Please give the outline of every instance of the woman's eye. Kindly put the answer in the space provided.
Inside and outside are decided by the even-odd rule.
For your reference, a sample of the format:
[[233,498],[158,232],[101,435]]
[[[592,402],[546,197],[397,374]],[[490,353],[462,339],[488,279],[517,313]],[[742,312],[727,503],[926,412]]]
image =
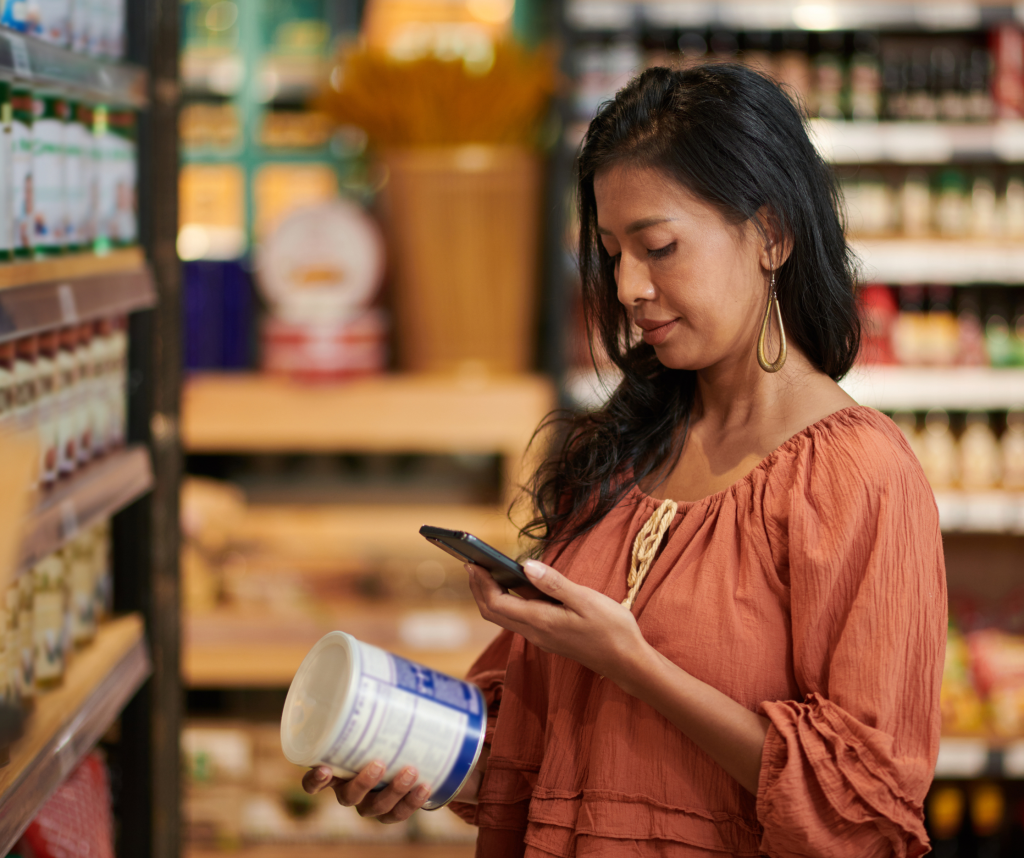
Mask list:
[[676,245],[675,241],[660,248],[650,249],[647,252],[648,257],[654,259],[659,259],[667,256],[673,251]]

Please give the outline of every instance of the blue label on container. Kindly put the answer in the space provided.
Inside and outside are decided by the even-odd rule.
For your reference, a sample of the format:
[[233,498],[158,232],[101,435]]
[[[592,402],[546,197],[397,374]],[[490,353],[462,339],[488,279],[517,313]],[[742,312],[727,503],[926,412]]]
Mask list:
[[422,696],[430,698],[439,703],[472,715],[479,715],[482,707],[479,698],[479,693],[474,686],[392,654],[396,673],[396,685]]

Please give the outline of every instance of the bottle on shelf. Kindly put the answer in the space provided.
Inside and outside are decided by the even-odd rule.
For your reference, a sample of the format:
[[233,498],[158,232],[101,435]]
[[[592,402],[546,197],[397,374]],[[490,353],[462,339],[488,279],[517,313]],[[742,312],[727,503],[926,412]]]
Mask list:
[[97,577],[97,550],[95,544],[98,535],[94,528],[84,533],[65,549],[67,558],[71,627],[71,642],[79,648],[91,642],[96,633],[97,607],[96,601]]
[[957,301],[957,315],[956,319],[958,343],[957,348],[957,364],[967,366],[986,366],[989,362],[985,346],[984,332],[981,321],[981,314],[978,302],[975,296],[962,291]]
[[910,412],[895,412],[892,418],[895,423],[907,441],[911,449],[919,461],[923,462],[926,455],[923,448],[922,437],[921,433],[917,430],[917,421],[915,415]]
[[959,440],[959,470],[961,487],[966,490],[985,490],[994,488],[1000,483],[1001,459],[1000,444],[990,425],[989,416],[982,412],[970,412],[966,419],[966,428]]
[[34,582],[32,574],[23,574],[17,580],[14,585],[18,592],[17,626],[19,658],[16,673],[17,689],[20,700],[28,706],[35,697],[35,662],[33,624],[34,610]]
[[1018,175],[1012,175],[1008,178],[1002,200],[1001,232],[1007,237],[1013,239],[1024,238],[1024,178]]
[[56,331],[42,333],[38,338],[39,346],[36,364],[38,400],[38,424],[40,463],[40,483],[44,486],[52,485],[58,478],[60,407],[61,394],[60,387],[60,373],[58,368],[59,336]]
[[15,398],[15,378],[14,373],[15,351],[15,344],[12,340],[0,344],[0,433],[10,430],[13,426]]
[[34,251],[36,256],[50,256],[63,252],[65,244],[65,232],[66,212],[64,203],[66,102],[58,91],[37,89],[33,95],[33,153],[32,176],[33,197]]
[[925,431],[922,438],[921,448],[923,456],[921,460],[924,470],[929,482],[934,489],[952,489],[958,482],[958,459],[955,439],[951,430],[949,416],[944,409],[932,409],[925,414]]
[[1010,409],[1006,416],[1006,429],[1001,439],[1001,462],[1002,484],[1003,488],[1009,490],[1024,490],[1024,409]]
[[910,170],[906,175],[900,190],[899,209],[903,235],[909,238],[918,238],[928,236],[931,230],[932,210],[932,194],[927,173],[921,170]]
[[14,257],[27,258],[33,255],[35,234],[34,211],[34,180],[33,175],[34,153],[33,121],[34,117],[32,90],[21,82],[16,82],[11,94],[12,116],[12,189],[14,241]]
[[843,34],[832,31],[826,31],[819,34],[820,52],[814,57],[814,99],[810,107],[813,114],[821,118],[836,120],[843,119],[845,115],[844,101]]
[[92,403],[97,394],[97,387],[94,381],[93,328],[92,323],[84,323],[77,327],[77,345],[75,351],[75,359],[78,384],[78,391],[74,417],[77,442],[76,449],[78,466],[86,464],[92,456],[93,448],[92,432],[93,428],[92,411]]
[[994,183],[989,175],[979,175],[974,178],[971,189],[970,202],[970,232],[973,237],[980,239],[989,239],[998,234],[998,203]]
[[61,404],[60,409],[59,455],[58,468],[60,476],[67,476],[73,473],[78,463],[78,449],[79,429],[78,412],[81,395],[79,384],[79,363],[77,357],[78,334],[77,328],[69,327],[60,331],[60,349],[57,357],[60,376]]
[[33,628],[34,658],[35,669],[34,675],[37,691],[56,686],[63,680],[66,650],[65,624],[66,604],[63,552],[55,552],[35,565],[31,576],[34,588]]
[[[38,354],[38,336],[31,335],[20,339],[15,342],[14,382],[14,415],[17,428],[25,432],[35,432],[37,425],[37,399],[38,395],[36,362]],[[33,480],[38,481],[38,473]]]
[[941,366],[950,366],[957,362],[959,347],[959,333],[957,319],[952,312],[953,290],[951,286],[928,286],[927,293],[929,308],[921,321],[919,362],[926,365]]
[[963,173],[959,170],[950,168],[940,172],[937,178],[937,182],[934,211],[934,225],[936,233],[943,238],[963,238],[967,233],[970,225],[969,200],[966,191],[966,183]]
[[964,821],[966,800],[963,791],[957,784],[937,784],[932,787],[927,799],[927,815],[931,837],[934,858],[961,858],[959,847],[959,840]]
[[882,102],[882,73],[880,59],[880,44],[876,34],[862,31],[854,34],[853,41],[854,51],[849,62],[849,84],[848,107],[849,117],[856,121],[869,121],[876,120],[881,116]]
[[1006,819],[1006,803],[1003,787],[987,780],[972,785],[969,798],[971,826],[974,836],[974,858],[1000,858],[1002,851],[1002,842]]

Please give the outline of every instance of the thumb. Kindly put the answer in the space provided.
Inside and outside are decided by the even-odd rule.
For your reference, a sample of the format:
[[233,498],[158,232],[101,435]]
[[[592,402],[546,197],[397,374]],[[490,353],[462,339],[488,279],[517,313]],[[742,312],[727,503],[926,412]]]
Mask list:
[[570,604],[575,601],[580,590],[584,588],[570,581],[555,569],[536,560],[526,560],[523,565],[524,570],[533,585],[544,594],[552,596],[564,604]]

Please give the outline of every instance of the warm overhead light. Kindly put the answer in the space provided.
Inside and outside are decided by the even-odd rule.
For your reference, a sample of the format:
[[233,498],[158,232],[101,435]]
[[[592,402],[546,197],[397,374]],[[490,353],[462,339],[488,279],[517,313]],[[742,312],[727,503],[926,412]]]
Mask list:
[[828,30],[837,28],[840,24],[838,11],[834,5],[812,4],[796,6],[792,13],[794,23],[803,30]]

